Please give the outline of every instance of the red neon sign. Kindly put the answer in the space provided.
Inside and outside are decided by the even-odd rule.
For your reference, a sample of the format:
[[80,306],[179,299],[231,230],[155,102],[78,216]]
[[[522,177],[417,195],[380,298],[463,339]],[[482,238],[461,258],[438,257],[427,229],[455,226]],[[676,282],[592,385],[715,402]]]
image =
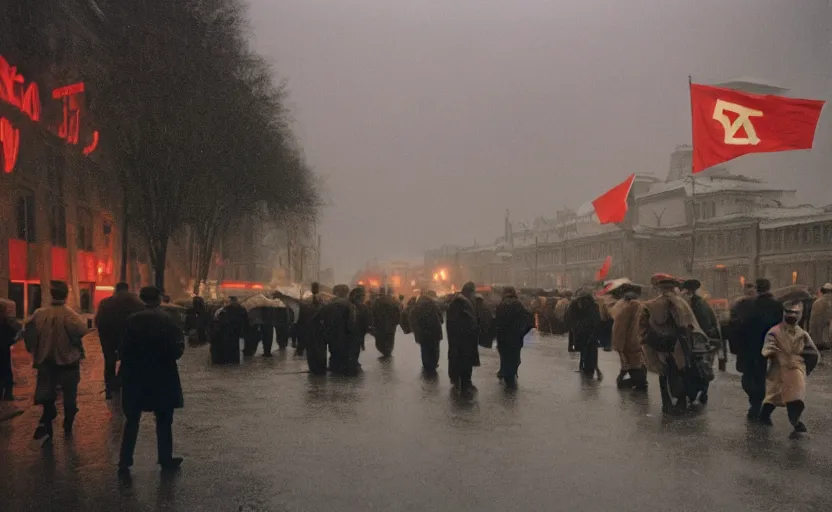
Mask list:
[[65,97],[79,94],[85,92],[85,87],[83,81],[78,83],[69,85],[63,87],[57,88],[53,90],[52,95],[53,99],[60,99]]
[[99,133],[97,130],[92,133],[92,139],[91,143],[83,148],[83,153],[86,157],[93,152],[94,152],[98,145],[99,141]]
[[34,83],[25,84],[25,80],[23,76],[17,72],[17,68],[12,66],[0,55],[0,99],[19,109],[33,121],[40,121],[40,116],[41,106],[38,86]]
[[[0,100],[17,108],[33,121],[40,122],[41,106],[38,86],[34,82],[26,84],[24,77],[0,55]],[[61,100],[63,104],[63,119],[58,128],[58,135],[68,143],[75,145],[79,144],[79,136],[81,121],[78,95],[84,93],[85,87],[83,81],[52,90],[52,98]],[[0,145],[4,173],[12,173],[18,157],[20,143],[19,130],[13,126],[8,119],[0,118]],[[90,143],[82,148],[82,152],[86,157],[96,150],[99,142],[99,131],[93,131]]]
[[2,146],[3,168],[4,173],[11,173],[15,166],[19,150],[19,132],[7,119],[0,117],[0,146]]

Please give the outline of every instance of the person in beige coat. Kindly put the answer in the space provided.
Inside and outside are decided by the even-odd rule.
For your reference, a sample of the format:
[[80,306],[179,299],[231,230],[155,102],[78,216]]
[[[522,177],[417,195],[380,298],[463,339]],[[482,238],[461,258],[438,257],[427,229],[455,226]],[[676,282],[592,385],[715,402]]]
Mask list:
[[832,348],[832,283],[826,283],[820,289],[821,295],[812,305],[809,321],[809,334],[812,339],[820,350]]
[[805,408],[806,376],[810,374],[819,361],[819,353],[809,334],[797,325],[803,313],[803,303],[797,302],[784,305],[784,314],[783,321],[769,330],[765,338],[762,354],[769,362],[766,378],[766,393],[759,421],[766,425],[771,425],[771,414],[777,406],[786,407],[789,420],[793,427],[792,438],[798,438],[808,431],[800,419]]
[[77,390],[80,379],[80,362],[84,355],[82,340],[87,331],[86,324],[80,316],[65,305],[68,294],[68,287],[66,283],[59,281],[50,282],[52,301],[50,306],[37,309],[24,328],[24,339],[27,350],[32,354],[34,367],[37,371],[35,398],[35,405],[43,405],[43,412],[34,435],[35,439],[52,438],[52,422],[57,415],[55,403],[57,389],[61,388],[64,405],[64,430],[67,435],[71,435],[74,418],[77,412]]

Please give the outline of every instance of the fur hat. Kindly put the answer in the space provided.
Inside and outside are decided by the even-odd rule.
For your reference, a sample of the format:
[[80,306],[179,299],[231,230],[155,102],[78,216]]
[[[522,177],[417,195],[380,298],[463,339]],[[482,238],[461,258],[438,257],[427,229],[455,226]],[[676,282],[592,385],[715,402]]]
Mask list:
[[651,286],[671,285],[678,285],[679,281],[677,278],[669,274],[661,273],[656,273],[651,278]]

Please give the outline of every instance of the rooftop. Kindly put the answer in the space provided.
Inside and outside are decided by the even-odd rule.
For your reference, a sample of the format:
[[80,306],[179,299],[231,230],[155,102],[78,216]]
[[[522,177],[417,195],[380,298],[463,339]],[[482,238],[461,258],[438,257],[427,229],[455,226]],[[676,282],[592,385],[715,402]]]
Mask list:
[[[702,194],[730,191],[753,192],[771,192],[783,190],[772,186],[760,180],[740,175],[726,174],[719,174],[710,176],[696,176],[695,180],[687,178],[664,183],[658,183],[651,187],[648,192],[637,196],[637,200],[669,192],[683,190],[686,196],[693,196],[695,182],[695,191],[697,195]],[[785,190],[790,193],[795,190]]]

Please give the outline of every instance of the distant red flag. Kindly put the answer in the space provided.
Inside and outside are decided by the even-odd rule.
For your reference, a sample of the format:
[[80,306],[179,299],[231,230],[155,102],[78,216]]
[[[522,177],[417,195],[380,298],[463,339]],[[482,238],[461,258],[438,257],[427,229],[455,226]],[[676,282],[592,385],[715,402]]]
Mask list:
[[725,162],[746,154],[808,149],[812,147],[816,128],[825,101],[788,98],[780,96],[751,94],[730,89],[691,84],[690,89],[691,99],[693,138],[693,173],[697,173],[720,163]]
[[596,281],[603,281],[608,275],[611,268],[612,258],[609,254],[605,260],[603,264],[596,274]]
[[627,179],[599,197],[595,199],[592,203],[600,223],[602,224],[623,222],[628,209],[627,200],[635,178],[635,173],[630,175]]

